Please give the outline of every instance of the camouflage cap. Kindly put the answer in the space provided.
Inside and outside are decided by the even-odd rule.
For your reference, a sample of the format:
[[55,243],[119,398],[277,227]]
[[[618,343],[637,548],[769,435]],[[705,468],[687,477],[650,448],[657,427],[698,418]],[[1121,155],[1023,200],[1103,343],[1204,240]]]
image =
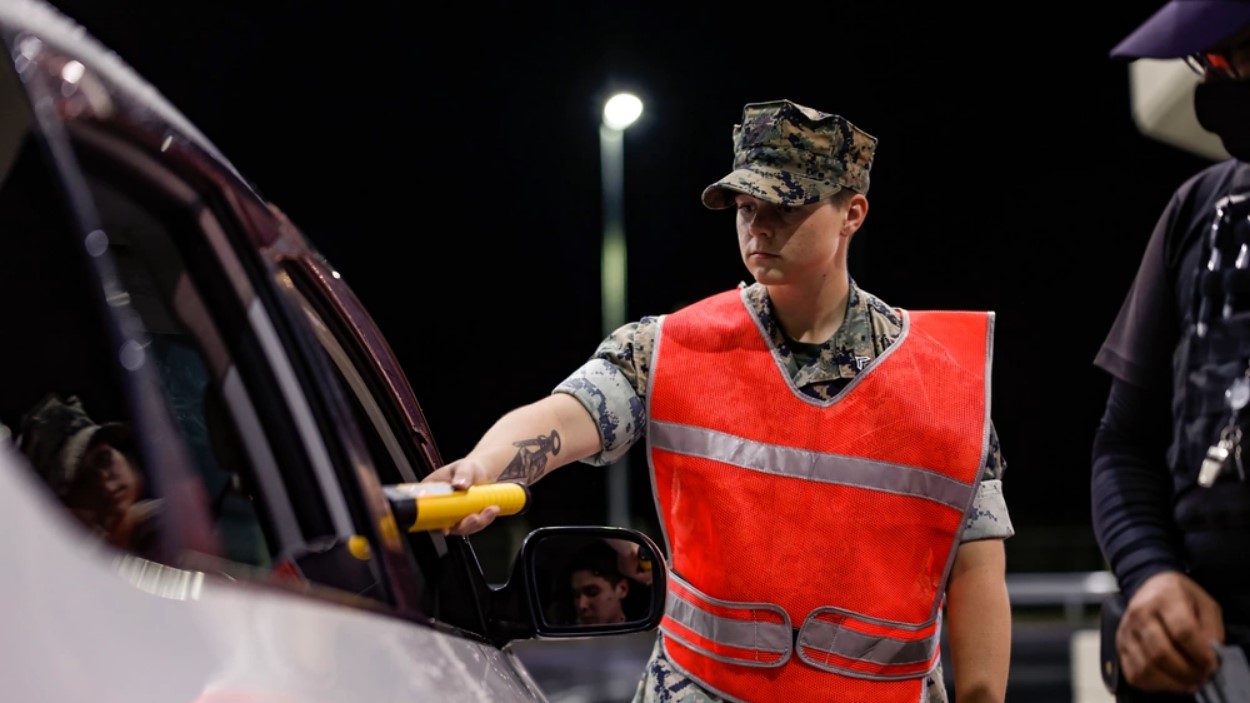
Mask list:
[[48,394],[22,417],[17,446],[30,460],[39,473],[58,496],[64,496],[77,477],[80,461],[88,448],[97,442],[104,441],[120,449],[130,446],[131,434],[127,426],[121,423],[97,424],[87,415],[79,398],[71,396],[63,400],[55,394]]
[[734,170],[728,175],[709,186],[701,193],[704,205],[712,209],[722,209],[731,206],[733,193],[745,193],[775,204],[794,206],[817,202],[845,188],[866,195],[869,185],[869,173],[878,140],[838,115],[821,112],[786,100],[746,104],[743,111],[742,123],[734,126]]

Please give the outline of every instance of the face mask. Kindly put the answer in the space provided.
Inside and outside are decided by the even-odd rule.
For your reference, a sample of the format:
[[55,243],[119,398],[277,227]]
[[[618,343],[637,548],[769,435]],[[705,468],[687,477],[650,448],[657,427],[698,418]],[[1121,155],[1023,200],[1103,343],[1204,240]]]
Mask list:
[[1220,81],[1199,83],[1195,88],[1194,103],[1197,118],[1202,128],[1219,136],[1226,150],[1235,158],[1250,163],[1250,80],[1218,80]]

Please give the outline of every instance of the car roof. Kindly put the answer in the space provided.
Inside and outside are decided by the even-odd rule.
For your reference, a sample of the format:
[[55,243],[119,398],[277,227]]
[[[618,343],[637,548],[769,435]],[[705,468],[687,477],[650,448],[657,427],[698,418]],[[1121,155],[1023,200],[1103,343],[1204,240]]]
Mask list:
[[0,25],[14,49],[20,51],[24,33],[50,45],[60,52],[79,61],[112,85],[113,93],[146,110],[200,148],[246,184],[233,165],[201,131],[151,84],[145,80],[115,52],[110,50],[88,33],[85,28],[49,4],[40,0],[0,0]]

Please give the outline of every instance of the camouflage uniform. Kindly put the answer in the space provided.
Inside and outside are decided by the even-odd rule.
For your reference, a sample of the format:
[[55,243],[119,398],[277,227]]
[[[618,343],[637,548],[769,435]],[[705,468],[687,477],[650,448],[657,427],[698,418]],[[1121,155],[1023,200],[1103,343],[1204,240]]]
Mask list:
[[[647,385],[659,317],[644,317],[638,322],[625,325],[604,341],[591,359],[554,390],[575,395],[596,419],[604,444],[603,452],[584,461],[594,465],[609,465],[623,456],[645,434],[644,393]],[[779,357],[799,390],[817,399],[828,399],[897,339],[901,329],[901,316],[878,298],[852,283],[845,321],[830,339],[819,346],[819,355],[801,366],[775,319],[765,286],[753,284],[747,288],[747,297],[755,314],[763,321]],[[978,494],[962,537],[964,541],[1008,538],[1014,531],[1000,486],[1005,467],[996,432],[991,425],[989,450]],[[663,656],[657,644],[637,701],[715,700],[673,669]],[[940,668],[930,675],[930,702],[947,701]]]
[[[720,209],[733,204],[726,191],[748,193],[766,201],[790,205],[813,203],[845,187],[863,193],[868,189],[868,173],[876,140],[841,118],[783,101],[747,105],[742,125],[734,127],[735,171],[703,191],[703,201],[709,208]],[[758,283],[745,286],[746,298],[755,316],[763,323],[777,357],[798,390],[821,401],[832,398],[863,369],[898,339],[903,326],[900,313],[850,280],[846,318],[833,336],[822,344],[798,344],[787,338],[777,320],[766,287]],[[574,395],[588,410],[598,425],[604,451],[583,461],[600,467],[617,461],[646,433],[645,400],[660,317],[650,316],[623,326],[602,342],[591,359],[553,390]],[[995,429],[991,423],[987,458],[980,486],[961,540],[1004,539],[1015,534],[1000,486],[1005,467]],[[664,657],[659,637],[634,702],[720,701],[678,670]],[[927,701],[934,703],[947,701],[940,664],[927,678]]]

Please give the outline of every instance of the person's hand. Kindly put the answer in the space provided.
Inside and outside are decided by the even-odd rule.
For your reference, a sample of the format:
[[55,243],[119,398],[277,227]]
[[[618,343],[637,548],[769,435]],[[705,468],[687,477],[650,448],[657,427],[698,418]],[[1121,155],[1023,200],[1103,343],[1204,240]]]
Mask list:
[[[482,464],[472,458],[464,458],[447,464],[430,473],[419,483],[443,482],[451,484],[453,490],[465,490],[474,485],[494,482]],[[480,512],[467,516],[451,527],[442,530],[443,535],[452,535],[466,536],[480,531],[492,523],[500,512],[499,506],[489,506]]]
[[618,569],[621,574],[645,586],[651,586],[653,581],[653,570],[655,566],[651,560],[643,560],[640,556],[640,544],[631,541],[611,539],[608,540],[617,552],[618,556]]
[[1178,572],[1170,571],[1154,575],[1144,582],[1129,602],[1116,634],[1116,646],[1125,680],[1139,690],[1194,694],[1217,671],[1218,659],[1214,647],[1225,640],[1221,608],[1209,594],[1188,577]]

